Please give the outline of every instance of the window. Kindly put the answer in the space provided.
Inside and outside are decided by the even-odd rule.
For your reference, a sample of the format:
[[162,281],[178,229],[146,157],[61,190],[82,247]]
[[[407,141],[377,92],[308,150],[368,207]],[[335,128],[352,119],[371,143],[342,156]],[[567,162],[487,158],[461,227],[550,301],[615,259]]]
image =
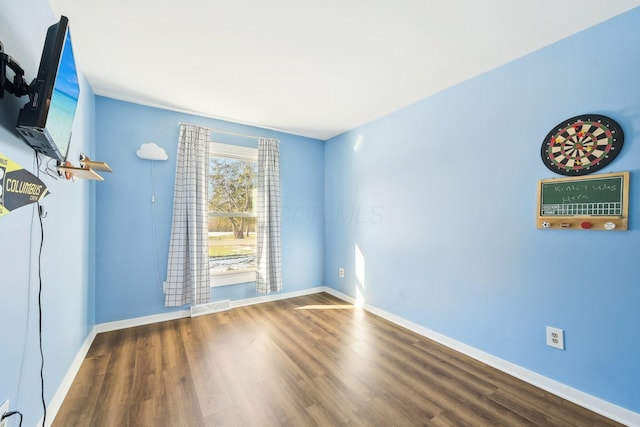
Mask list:
[[257,161],[258,149],[210,142],[209,182],[208,189],[209,221],[209,261],[212,286],[217,286],[255,281],[256,257],[256,233]]

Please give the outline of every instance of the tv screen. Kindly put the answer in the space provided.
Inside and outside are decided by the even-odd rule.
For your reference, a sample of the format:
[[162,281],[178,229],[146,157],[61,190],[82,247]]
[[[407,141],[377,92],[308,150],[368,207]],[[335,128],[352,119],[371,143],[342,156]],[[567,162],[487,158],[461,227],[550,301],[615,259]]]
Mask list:
[[62,161],[66,158],[71,136],[71,130],[79,96],[79,86],[67,17],[62,16],[59,22],[49,27],[45,41],[37,77],[31,85],[30,101],[21,109],[18,119],[17,129],[26,141],[34,150],[52,158]]

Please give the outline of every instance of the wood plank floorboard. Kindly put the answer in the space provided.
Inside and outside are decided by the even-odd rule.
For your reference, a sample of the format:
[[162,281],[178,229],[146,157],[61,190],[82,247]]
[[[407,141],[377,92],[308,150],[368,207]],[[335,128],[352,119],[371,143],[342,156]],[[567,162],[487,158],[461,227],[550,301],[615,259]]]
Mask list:
[[225,312],[98,334],[93,343],[53,423],[54,427],[103,427],[314,426],[433,426],[437,427],[482,426],[621,426],[610,420],[427,339],[325,293],[238,308]]

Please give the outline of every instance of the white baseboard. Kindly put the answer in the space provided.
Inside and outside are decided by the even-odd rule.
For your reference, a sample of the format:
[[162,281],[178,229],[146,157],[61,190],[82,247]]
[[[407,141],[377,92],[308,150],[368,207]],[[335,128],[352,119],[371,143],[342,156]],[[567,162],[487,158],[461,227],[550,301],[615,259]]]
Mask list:
[[323,286],[321,287],[311,288],[299,291],[284,293],[275,293],[262,296],[258,297],[250,298],[241,300],[231,301],[231,306],[232,308],[245,306],[258,304],[297,297],[307,295],[324,292],[329,288]]
[[[47,406],[47,417],[45,427],[51,426],[76,376],[79,371],[84,360],[97,334],[95,326],[89,333],[80,348],[65,376],[60,384],[51,400]],[[37,424],[38,425],[42,425],[42,417]]]
[[[453,339],[436,332],[398,316],[372,306],[365,303],[364,309],[387,320],[475,359],[537,387],[608,418],[631,427],[640,427],[640,414],[621,407],[546,377]],[[334,289],[326,287],[325,292],[352,304],[356,303],[355,299]]]
[[186,309],[172,312],[153,315],[105,323],[96,325],[96,329],[97,333],[107,332],[139,326],[162,322],[172,320],[188,317],[191,315],[190,310]]

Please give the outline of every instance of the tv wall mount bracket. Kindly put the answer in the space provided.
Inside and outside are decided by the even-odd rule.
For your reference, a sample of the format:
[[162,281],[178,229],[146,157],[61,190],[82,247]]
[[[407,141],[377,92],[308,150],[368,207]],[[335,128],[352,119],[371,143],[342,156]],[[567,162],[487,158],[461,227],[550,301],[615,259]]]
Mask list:
[[[15,59],[5,53],[2,42],[0,42],[0,99],[4,97],[4,90],[18,97],[21,97],[25,95],[32,97],[35,91],[31,85],[27,84],[24,78],[24,69],[19,65]],[[14,75],[12,80],[7,77],[7,69],[11,70]]]

